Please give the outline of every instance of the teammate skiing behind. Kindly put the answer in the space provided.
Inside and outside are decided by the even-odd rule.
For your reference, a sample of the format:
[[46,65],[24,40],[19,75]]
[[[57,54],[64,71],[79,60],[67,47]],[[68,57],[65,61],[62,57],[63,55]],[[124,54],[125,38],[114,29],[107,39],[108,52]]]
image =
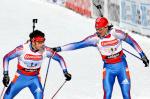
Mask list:
[[142,60],[145,65],[145,67],[148,67],[149,63],[149,61],[144,53],[138,44],[133,38],[123,31],[119,29],[114,28],[108,25],[108,20],[104,17],[99,17],[96,19],[95,26],[97,32],[81,41],[72,43],[60,47],[56,47],[52,49],[57,52],[64,51],[74,50],[91,46],[96,47],[99,51],[102,57],[103,63],[104,61],[103,72],[103,83],[104,95],[103,99],[111,99],[114,82],[115,82],[115,78],[117,77],[119,84],[121,88],[123,99],[131,99],[130,94],[130,87],[131,83],[130,80],[130,76],[128,66],[126,61],[126,57],[123,51],[122,45],[122,41],[124,41],[132,46],[139,54]]
[[43,91],[42,86],[40,80],[40,76],[39,74],[42,62],[45,57],[50,58],[50,57],[55,60],[59,63],[62,69],[67,81],[71,80],[71,73],[70,75],[67,71],[67,68],[65,62],[63,58],[48,47],[44,45],[45,39],[45,34],[38,30],[36,30],[29,34],[30,39],[31,40],[26,43],[17,47],[13,50],[4,56],[3,63],[3,75],[4,75],[3,79],[3,83],[5,87],[7,87],[9,83],[10,78],[9,77],[9,70],[8,72],[9,61],[15,58],[18,58],[17,71],[14,78],[9,86],[6,91],[4,95],[4,99],[13,99],[23,88],[28,87],[33,95],[34,97],[34,99],[43,99]]

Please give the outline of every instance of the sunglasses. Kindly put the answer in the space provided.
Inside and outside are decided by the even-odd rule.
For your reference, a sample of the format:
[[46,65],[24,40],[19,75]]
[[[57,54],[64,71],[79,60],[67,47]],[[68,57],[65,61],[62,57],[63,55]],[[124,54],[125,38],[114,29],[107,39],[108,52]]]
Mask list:
[[104,27],[102,28],[97,28],[96,31],[101,31],[105,29],[106,28],[108,27]]

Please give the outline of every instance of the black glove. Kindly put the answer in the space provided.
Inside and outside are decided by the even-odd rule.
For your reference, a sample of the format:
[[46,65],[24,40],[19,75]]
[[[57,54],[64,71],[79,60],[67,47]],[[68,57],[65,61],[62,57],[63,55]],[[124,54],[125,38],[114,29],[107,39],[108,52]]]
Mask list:
[[66,76],[66,81],[70,81],[72,76],[71,77],[71,73],[70,75],[66,70],[62,72],[64,72],[64,74],[65,78]]
[[103,7],[101,5],[97,5],[96,7],[97,9],[101,9]]
[[108,25],[108,30],[111,30],[113,26],[112,24],[110,25]]
[[6,88],[8,86],[10,79],[8,73],[9,72],[4,72],[3,80],[3,84]]
[[61,47],[55,47],[50,49],[52,49],[52,50],[56,52],[60,52],[61,51]]
[[141,58],[143,62],[145,65],[145,67],[148,67],[149,65],[149,61],[146,56],[145,56]]

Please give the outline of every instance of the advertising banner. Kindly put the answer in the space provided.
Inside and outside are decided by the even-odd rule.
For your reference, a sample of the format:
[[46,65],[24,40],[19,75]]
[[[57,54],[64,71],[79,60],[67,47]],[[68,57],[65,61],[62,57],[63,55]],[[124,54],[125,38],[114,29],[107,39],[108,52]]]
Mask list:
[[91,10],[92,6],[91,2],[93,1],[90,0],[66,0],[65,5],[66,7],[75,11],[78,13],[79,13],[88,17],[91,17],[92,15],[92,8]]
[[119,4],[119,0],[108,0],[107,3],[108,12],[108,16],[109,20],[119,23],[120,21],[119,17],[120,19],[120,13],[119,15],[120,11]]
[[122,27],[126,27],[124,28],[129,29],[136,32],[142,33],[144,35],[149,35],[150,37],[150,3],[145,3],[141,1],[142,2],[133,1],[125,0],[121,0],[120,9],[120,26]]

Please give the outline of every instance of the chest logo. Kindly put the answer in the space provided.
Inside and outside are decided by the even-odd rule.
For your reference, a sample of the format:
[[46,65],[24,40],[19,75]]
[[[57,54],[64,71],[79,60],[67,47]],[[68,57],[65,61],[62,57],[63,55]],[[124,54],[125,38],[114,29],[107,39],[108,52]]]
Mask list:
[[26,54],[24,57],[24,59],[29,60],[34,60],[39,61],[37,60],[42,60],[42,55],[38,55]]
[[108,41],[102,41],[101,44],[103,46],[113,46],[117,44],[118,44],[118,40],[116,39]]

